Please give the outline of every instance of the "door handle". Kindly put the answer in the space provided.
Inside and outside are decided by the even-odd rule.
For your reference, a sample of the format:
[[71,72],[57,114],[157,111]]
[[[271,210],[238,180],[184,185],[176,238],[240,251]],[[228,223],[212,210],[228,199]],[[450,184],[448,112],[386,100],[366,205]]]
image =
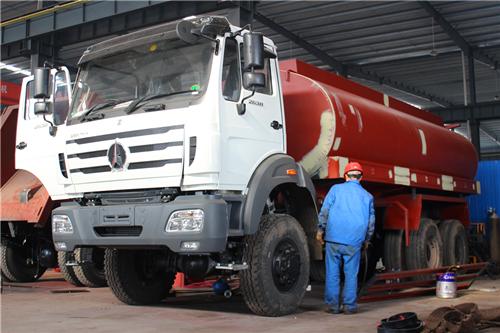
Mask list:
[[27,144],[23,141],[21,142],[17,145],[16,146],[17,149],[21,150],[27,147]]
[[273,129],[278,130],[282,128],[284,126],[278,122],[279,121],[273,120],[270,125]]

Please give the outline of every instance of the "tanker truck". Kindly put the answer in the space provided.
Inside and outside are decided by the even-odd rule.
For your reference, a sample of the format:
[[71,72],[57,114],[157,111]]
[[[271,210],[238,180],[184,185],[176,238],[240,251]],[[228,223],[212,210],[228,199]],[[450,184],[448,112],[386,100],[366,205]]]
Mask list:
[[[438,266],[468,261],[466,231],[469,221],[465,195],[479,191],[474,178],[478,156],[470,142],[445,128],[438,117],[334,74],[296,60],[278,63],[276,45],[261,34],[233,26],[223,17],[207,16],[189,18],[140,30],[93,45],[81,57],[70,110],[65,123],[40,130],[35,138],[40,157],[23,166],[42,180],[52,197],[66,201],[52,212],[52,228],[55,247],[60,251],[72,251],[76,248],[105,248],[105,277],[116,298],[132,305],[159,303],[169,294],[177,271],[196,278],[217,274],[239,274],[241,291],[248,308],[257,315],[278,316],[294,313],[302,301],[312,273],[322,258],[322,246],[316,239],[318,206],[330,186],[341,182],[345,165],[350,161],[359,161],[365,169],[363,184],[375,196],[377,223],[371,262],[381,259],[389,270]],[[47,82],[48,68],[39,68],[35,74],[34,111],[39,119],[51,120],[54,93]]]
[[[35,118],[30,105],[30,99],[33,92],[29,85],[33,80],[33,76],[25,78],[22,93],[20,88],[7,98],[2,95],[2,104],[12,104],[3,110],[0,117],[1,147],[0,218],[1,243],[0,248],[0,274],[2,282],[32,282],[38,280],[47,269],[59,267],[64,278],[70,283],[76,286],[99,287],[106,285],[103,267],[104,251],[100,249],[84,248],[71,252],[55,251],[53,244],[51,226],[51,210],[59,206],[59,201],[51,200],[48,192],[39,179],[26,170],[16,170],[14,165],[16,152],[15,140],[18,121],[22,123],[19,130],[24,131],[28,130],[25,126],[30,124],[38,127],[47,128],[47,124],[41,123]],[[67,114],[69,106],[69,72],[62,70],[52,70],[52,79],[56,73],[57,95],[55,113]],[[14,86],[2,81],[2,86],[6,85],[10,89]],[[92,262],[85,263],[86,258],[93,258]],[[23,137],[24,133],[19,133],[19,138]],[[22,111],[18,113],[19,107],[20,103]],[[18,145],[17,151],[24,145]],[[31,156],[36,159],[36,154]]]

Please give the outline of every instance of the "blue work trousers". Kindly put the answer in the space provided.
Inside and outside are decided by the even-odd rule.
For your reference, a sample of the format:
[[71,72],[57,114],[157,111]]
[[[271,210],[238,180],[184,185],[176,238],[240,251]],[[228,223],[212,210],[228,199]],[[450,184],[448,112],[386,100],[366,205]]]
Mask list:
[[325,248],[326,254],[326,270],[325,293],[325,303],[329,305],[334,310],[339,310],[342,303],[340,303],[340,272],[342,260],[344,264],[344,277],[345,275],[343,294],[343,304],[345,309],[351,311],[357,310],[357,278],[359,267],[361,252],[361,247],[358,247],[330,242],[326,242]]

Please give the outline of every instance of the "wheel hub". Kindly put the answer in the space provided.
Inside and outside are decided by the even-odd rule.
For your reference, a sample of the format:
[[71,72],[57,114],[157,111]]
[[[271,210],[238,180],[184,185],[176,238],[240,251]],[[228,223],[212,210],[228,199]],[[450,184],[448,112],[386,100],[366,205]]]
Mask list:
[[278,290],[283,291],[288,291],[294,287],[298,280],[300,275],[300,256],[296,245],[292,240],[287,239],[282,241],[277,245],[273,254],[272,265],[272,270],[273,280]]
[[437,242],[437,240],[433,239],[427,244],[426,249],[426,254],[428,266],[430,268],[434,268],[439,266],[439,246]]

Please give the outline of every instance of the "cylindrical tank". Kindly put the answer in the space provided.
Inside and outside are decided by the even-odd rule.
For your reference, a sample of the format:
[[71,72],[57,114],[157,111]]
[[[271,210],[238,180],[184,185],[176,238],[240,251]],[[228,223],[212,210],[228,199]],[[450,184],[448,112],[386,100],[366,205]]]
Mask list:
[[[382,164],[472,180],[475,176],[478,160],[476,151],[471,143],[464,137],[447,129],[433,116],[427,112],[409,106],[358,84],[312,66],[293,60],[281,65],[281,79],[286,119],[287,152],[303,165],[310,174],[325,178],[321,173],[321,161],[330,156],[346,157],[352,160],[368,161]],[[382,104],[369,95],[383,98]],[[402,111],[395,109],[393,105],[403,110],[403,104],[406,110]]]

